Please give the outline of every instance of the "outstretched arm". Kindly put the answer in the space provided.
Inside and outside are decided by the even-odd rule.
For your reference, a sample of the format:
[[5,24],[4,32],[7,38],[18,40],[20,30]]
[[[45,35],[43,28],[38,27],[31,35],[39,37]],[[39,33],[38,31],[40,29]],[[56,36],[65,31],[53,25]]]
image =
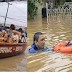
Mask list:
[[20,40],[21,33],[17,31],[13,30],[13,33],[17,34]]

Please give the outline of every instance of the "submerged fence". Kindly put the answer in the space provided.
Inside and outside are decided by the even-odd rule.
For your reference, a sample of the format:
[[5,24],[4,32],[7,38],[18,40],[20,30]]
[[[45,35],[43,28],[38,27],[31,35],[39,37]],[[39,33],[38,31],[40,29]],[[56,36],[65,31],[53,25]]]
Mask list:
[[46,8],[47,20],[47,24],[48,22],[48,18],[51,16],[62,14],[65,15],[70,15],[71,17],[72,13],[72,8],[66,8],[68,7],[64,8],[65,7],[59,8],[61,7],[53,9],[48,9],[48,3],[46,3]]
[[53,9],[48,9],[48,14],[60,13],[72,13],[72,8],[69,8],[69,10],[66,6],[65,10],[62,6],[62,8],[59,8],[55,9],[57,8]]

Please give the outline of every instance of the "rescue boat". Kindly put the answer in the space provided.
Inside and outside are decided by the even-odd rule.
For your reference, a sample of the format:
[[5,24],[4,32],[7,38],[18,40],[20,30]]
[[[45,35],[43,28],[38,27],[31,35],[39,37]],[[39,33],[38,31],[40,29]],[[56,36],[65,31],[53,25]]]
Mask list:
[[57,51],[63,53],[72,53],[72,45],[71,41],[65,41],[67,42],[62,42],[55,45],[54,47],[54,51],[57,52]]
[[10,43],[6,43],[0,42],[0,59],[3,58],[9,57],[21,54],[22,52],[23,54],[26,49],[27,45],[27,43],[20,43],[16,44]]
[[4,36],[3,38],[2,34],[0,34],[0,59],[3,58],[9,57],[21,54],[22,52],[23,54],[27,47],[27,42],[23,43],[16,43],[18,44],[10,43],[5,43],[3,42]]

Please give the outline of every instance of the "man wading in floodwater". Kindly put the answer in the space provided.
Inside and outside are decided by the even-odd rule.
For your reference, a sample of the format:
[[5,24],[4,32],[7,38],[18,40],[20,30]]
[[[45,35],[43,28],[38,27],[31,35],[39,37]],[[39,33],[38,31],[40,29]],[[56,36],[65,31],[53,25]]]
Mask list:
[[54,51],[54,49],[52,48],[47,48],[49,47],[44,48],[45,42],[45,38],[43,34],[44,33],[38,32],[34,34],[33,40],[33,44],[32,44],[30,49],[27,51],[30,53],[37,53],[41,51]]

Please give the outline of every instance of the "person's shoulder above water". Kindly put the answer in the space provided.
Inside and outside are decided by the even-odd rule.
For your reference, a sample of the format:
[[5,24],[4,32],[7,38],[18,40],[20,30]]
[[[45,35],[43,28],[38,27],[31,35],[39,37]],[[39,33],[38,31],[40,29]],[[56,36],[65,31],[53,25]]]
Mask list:
[[34,43],[30,46],[32,47],[27,51],[30,53],[38,53],[38,50],[35,44]]
[[35,44],[32,44],[30,49],[27,51],[30,53],[35,53],[47,51],[54,51],[54,49],[53,48],[49,48],[47,47],[40,50],[39,51]]

